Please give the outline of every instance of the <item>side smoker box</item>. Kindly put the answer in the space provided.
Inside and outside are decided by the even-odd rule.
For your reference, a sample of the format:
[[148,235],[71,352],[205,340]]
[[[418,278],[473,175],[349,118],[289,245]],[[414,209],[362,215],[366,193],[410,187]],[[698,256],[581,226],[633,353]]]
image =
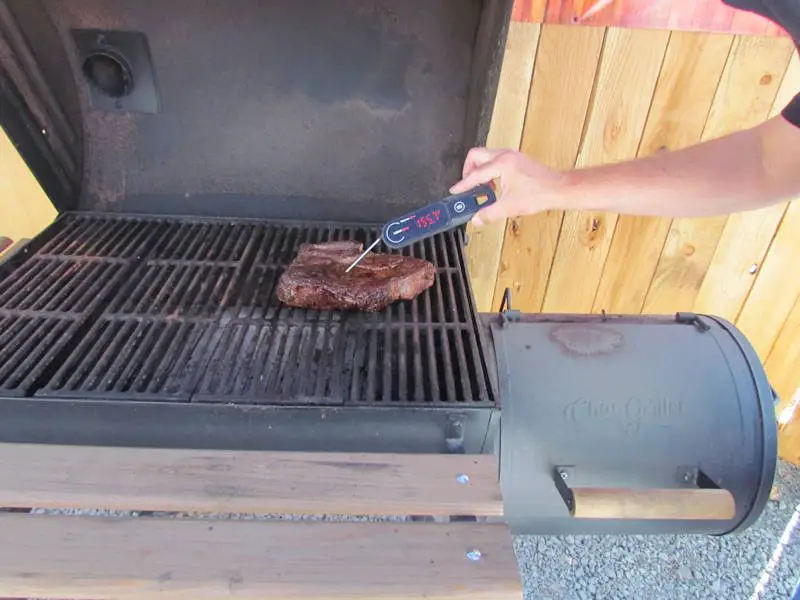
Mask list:
[[461,230],[439,235],[403,251],[436,264],[436,284],[419,297],[376,314],[299,310],[280,305],[274,293],[277,280],[302,243],[352,239],[371,242],[383,221],[440,197],[458,177],[468,147],[486,142],[511,10],[511,0],[232,0],[227,2],[102,0],[4,0],[0,6],[0,121],[61,214],[54,224],[0,265],[0,441],[54,444],[317,451],[497,454],[507,518],[517,532],[725,533],[746,527],[760,515],[768,496],[777,457],[772,391],[751,346],[732,325],[711,316],[682,315],[669,317],[521,315],[506,305],[500,315],[478,315],[472,298]]

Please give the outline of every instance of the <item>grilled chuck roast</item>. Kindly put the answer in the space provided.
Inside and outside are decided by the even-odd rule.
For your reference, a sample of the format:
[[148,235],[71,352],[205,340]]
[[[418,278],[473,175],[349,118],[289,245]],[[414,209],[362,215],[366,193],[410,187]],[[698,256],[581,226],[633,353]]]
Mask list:
[[322,310],[344,310],[379,311],[398,300],[411,300],[434,284],[435,266],[425,260],[397,255],[369,253],[349,274],[344,272],[363,250],[362,244],[355,241],[341,241],[318,244],[303,244],[294,260],[283,273],[278,283],[277,296],[281,302],[294,307]]

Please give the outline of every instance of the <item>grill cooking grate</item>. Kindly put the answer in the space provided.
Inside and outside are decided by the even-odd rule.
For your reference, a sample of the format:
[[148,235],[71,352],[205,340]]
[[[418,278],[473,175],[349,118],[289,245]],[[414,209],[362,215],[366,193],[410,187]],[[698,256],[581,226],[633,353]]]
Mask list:
[[0,283],[0,394],[60,397],[241,403],[337,405],[342,404],[454,403],[491,404],[493,400],[465,269],[459,233],[451,232],[404,249],[404,253],[432,261],[437,267],[435,285],[413,301],[397,303],[377,314],[296,309],[280,304],[275,295],[277,280],[302,243],[354,239],[365,242],[378,232],[354,226],[189,220],[65,215],[48,231],[40,249]]

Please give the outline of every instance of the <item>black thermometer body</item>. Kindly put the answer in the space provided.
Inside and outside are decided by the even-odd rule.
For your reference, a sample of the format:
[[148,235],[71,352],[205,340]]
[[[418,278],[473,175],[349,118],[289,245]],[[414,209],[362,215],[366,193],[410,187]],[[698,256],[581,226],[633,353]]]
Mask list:
[[455,228],[466,223],[481,209],[492,204],[496,201],[496,193],[491,185],[481,185],[467,192],[447,197],[441,200],[396,218],[384,225],[382,232],[382,238],[385,244],[391,248],[397,249],[405,247],[441,232]]

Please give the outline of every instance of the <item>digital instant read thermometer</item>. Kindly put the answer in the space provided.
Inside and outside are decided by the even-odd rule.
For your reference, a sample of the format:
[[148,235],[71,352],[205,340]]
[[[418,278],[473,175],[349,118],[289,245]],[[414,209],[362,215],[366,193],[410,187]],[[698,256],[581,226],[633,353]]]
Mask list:
[[391,220],[383,226],[381,235],[347,268],[346,273],[353,269],[381,240],[390,248],[397,249],[405,247],[444,231],[450,230],[466,223],[481,209],[492,204],[497,200],[493,185],[480,185],[467,192],[448,197]]

